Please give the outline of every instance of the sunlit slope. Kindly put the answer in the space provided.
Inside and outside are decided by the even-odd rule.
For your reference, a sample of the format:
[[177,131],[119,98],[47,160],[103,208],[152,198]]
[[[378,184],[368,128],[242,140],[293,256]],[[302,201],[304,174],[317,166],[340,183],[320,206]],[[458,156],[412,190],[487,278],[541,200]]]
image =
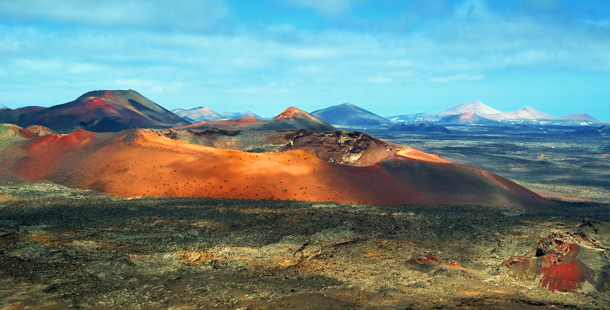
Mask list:
[[361,132],[351,131],[317,131],[298,129],[268,130],[246,130],[210,128],[211,129],[195,130],[154,129],[149,130],[158,135],[173,139],[216,148],[258,153],[274,153],[292,150],[306,150],[324,161],[354,166],[368,166],[389,158],[405,146],[384,141],[373,137]]
[[72,134],[52,135],[17,141],[10,152],[3,152],[6,172],[3,176],[24,181],[46,180],[75,187],[91,189],[119,196],[178,196],[255,199],[289,199],[348,203],[389,204],[417,203],[422,204],[467,204],[527,208],[550,206],[551,202],[499,176],[469,166],[452,164],[437,156],[412,149],[401,151],[387,160],[365,167],[356,167],[326,162],[305,151],[299,150],[276,153],[248,153],[232,150],[218,149],[165,138],[146,130],[130,130],[117,133],[99,134],[80,130]]

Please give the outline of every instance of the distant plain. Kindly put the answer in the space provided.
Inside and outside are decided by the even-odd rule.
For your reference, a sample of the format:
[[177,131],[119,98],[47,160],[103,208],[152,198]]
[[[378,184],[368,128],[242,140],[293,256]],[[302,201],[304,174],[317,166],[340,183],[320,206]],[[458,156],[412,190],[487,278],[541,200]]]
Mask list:
[[455,163],[463,163],[493,172],[532,189],[541,189],[568,194],[574,197],[590,199],[596,201],[610,203],[610,136],[600,135],[580,135],[572,133],[580,128],[575,126],[514,125],[510,126],[455,126],[445,126],[455,133],[451,134],[388,132],[384,130],[367,130],[373,136],[392,142],[411,146],[424,152],[437,154]]

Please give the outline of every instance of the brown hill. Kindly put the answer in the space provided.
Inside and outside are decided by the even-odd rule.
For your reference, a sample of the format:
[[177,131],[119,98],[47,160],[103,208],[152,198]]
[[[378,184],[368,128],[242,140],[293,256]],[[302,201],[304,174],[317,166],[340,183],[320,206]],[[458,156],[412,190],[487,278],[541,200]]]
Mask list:
[[299,109],[293,107],[289,107],[270,121],[261,120],[253,116],[235,119],[196,123],[186,126],[180,126],[173,128],[177,130],[188,130],[186,129],[197,130],[210,128],[233,129],[256,130],[300,129],[327,131],[338,130],[331,125],[308,113]]
[[387,160],[365,167],[356,167],[325,162],[307,151],[298,150],[276,153],[251,153],[207,147],[161,137],[147,130],[129,130],[116,133],[96,133],[80,130],[73,133],[52,135],[17,141],[11,146],[0,151],[0,178],[27,181],[47,180],[74,187],[91,189],[118,196],[175,196],[262,199],[287,199],[375,204],[466,204],[523,208],[548,207],[553,203],[510,181],[494,174],[472,167],[450,163],[437,156],[410,149],[399,152]]
[[304,111],[290,106],[277,116],[267,123],[261,126],[261,129],[303,129],[323,131],[332,131],[337,129],[331,125],[317,117]]
[[18,118],[13,115],[13,122],[22,127],[26,127],[30,125],[41,125],[58,132],[71,132],[83,128],[95,132],[114,132],[130,128],[167,128],[179,125],[188,125],[188,122],[132,90],[122,91],[124,90],[112,91],[105,90],[88,92],[71,102],[47,108],[37,109],[19,112]]

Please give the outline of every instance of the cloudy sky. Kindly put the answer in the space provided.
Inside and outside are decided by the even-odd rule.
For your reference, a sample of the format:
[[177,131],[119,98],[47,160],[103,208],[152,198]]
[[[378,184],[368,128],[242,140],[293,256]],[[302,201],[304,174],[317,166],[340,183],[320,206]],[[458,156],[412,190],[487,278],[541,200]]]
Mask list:
[[476,99],[499,110],[508,111],[530,106],[557,117],[583,111],[603,120],[610,120],[610,1],[582,0],[297,0],[242,1],[236,0],[56,0],[0,0],[0,103],[13,108],[28,105],[50,106],[71,101],[91,89],[133,89],[169,109],[205,106],[218,112],[250,110],[264,116],[274,115],[290,105],[309,111],[351,101],[382,116],[437,111]]

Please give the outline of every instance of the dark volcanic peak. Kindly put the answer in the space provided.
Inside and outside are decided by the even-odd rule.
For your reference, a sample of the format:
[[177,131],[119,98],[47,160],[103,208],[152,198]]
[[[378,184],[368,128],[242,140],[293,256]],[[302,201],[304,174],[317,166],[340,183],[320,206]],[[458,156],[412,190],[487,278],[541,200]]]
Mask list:
[[179,116],[192,123],[210,121],[214,121],[222,119],[221,115],[209,108],[205,107],[195,107],[197,108],[186,109],[182,109],[178,108],[170,111]]
[[443,126],[433,124],[427,121],[424,121],[419,123],[413,124],[396,124],[389,128],[388,131],[416,132],[425,132],[430,133],[432,132],[437,133],[452,133],[452,131]]
[[501,113],[501,111],[492,108],[476,100],[470,102],[454,106],[448,109],[438,112],[439,115],[456,115],[470,112],[471,113],[479,115]]
[[349,126],[389,126],[393,124],[391,121],[351,103],[347,103],[339,105],[333,106],[323,109],[317,110],[311,113],[315,116],[331,124]]
[[83,95],[76,100],[83,99],[85,101],[88,99],[102,98],[106,100],[126,107],[139,112],[160,123],[175,124],[189,124],[185,120],[133,90],[101,90],[97,91],[92,91]]
[[585,113],[576,113],[578,114],[573,114],[562,117],[557,120],[573,121],[588,122],[593,122],[597,123],[601,122],[597,119]]
[[58,132],[70,132],[81,129],[98,132],[111,132],[123,130],[129,128],[167,128],[179,125],[188,125],[188,122],[132,90],[102,90],[89,92],[70,102],[48,108],[34,109],[19,112],[16,124],[25,127],[32,125],[42,125]]
[[443,118],[438,121],[439,123],[448,124],[461,124],[482,125],[487,125],[498,124],[498,121],[491,120],[472,113],[470,112],[457,115],[450,115]]

